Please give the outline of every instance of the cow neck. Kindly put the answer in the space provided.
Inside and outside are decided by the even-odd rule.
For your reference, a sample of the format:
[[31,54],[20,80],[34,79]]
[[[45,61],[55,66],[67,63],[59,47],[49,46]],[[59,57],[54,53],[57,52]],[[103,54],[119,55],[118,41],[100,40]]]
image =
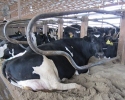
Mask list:
[[[69,43],[70,47],[71,45],[75,51],[76,52],[81,53],[79,54],[83,56],[87,59],[89,59],[92,55],[90,52],[90,44],[91,42],[83,40],[85,39],[79,38],[73,38],[75,39],[71,39],[68,43],[68,41],[64,40],[64,43],[65,41],[67,45]],[[72,41],[71,42],[71,40],[72,40]]]
[[91,52],[90,53],[91,45],[90,47],[91,43],[92,42],[87,41],[86,42],[83,38],[81,47],[82,49],[81,48],[83,56],[87,59],[85,60],[89,60],[90,57],[93,56]]

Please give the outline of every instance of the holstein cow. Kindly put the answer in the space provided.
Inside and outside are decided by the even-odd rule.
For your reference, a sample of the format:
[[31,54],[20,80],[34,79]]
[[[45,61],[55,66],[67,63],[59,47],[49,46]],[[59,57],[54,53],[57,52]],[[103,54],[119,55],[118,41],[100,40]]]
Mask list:
[[102,43],[102,44],[104,55],[106,58],[111,58],[116,57],[117,53],[118,42],[118,38],[119,34],[118,35],[119,29],[120,28],[114,28],[116,29],[112,28],[99,28],[95,27],[97,28],[93,28],[93,32],[91,32],[87,35],[90,36],[94,36],[99,39],[100,43]]
[[[28,46],[29,45],[15,44],[11,43],[7,41],[4,42],[4,41],[0,43],[0,58],[7,59],[15,55],[16,55],[21,52],[24,52],[25,50]],[[17,37],[19,38],[15,40],[23,41],[27,41],[26,40],[25,36],[19,37],[21,38]]]
[[[42,90],[46,90],[50,91],[55,90],[65,90],[77,88],[82,88],[80,87],[82,86],[75,83],[66,83],[68,84],[61,83],[61,80],[64,78],[70,78],[74,75],[76,71],[75,69],[65,57],[60,55],[61,56],[54,55],[53,57],[52,55],[50,56],[40,55],[35,53],[29,48],[28,47],[27,51],[20,55],[18,55],[14,58],[6,61],[4,62],[2,70],[3,74],[8,80],[12,84],[18,87],[25,89],[31,89],[35,91]],[[74,60],[75,61],[77,65],[81,66],[87,64],[90,57],[94,55],[94,56],[99,57],[103,56],[101,45],[100,45],[95,37],[86,37],[82,38],[63,39],[52,42],[38,46],[39,49],[44,50],[59,50],[67,52]],[[88,69],[86,69],[81,71],[77,70],[77,73],[84,73],[88,71]]]
[[63,37],[64,38],[80,38],[80,32],[81,26],[76,24],[74,25],[68,26],[64,28]]
[[34,35],[35,33],[35,37],[37,41],[37,45],[42,45],[40,44],[52,42],[56,40],[58,40],[52,35],[54,34],[46,33],[48,34],[44,34],[41,32],[39,33],[35,32]]
[[[17,54],[25,51],[28,46],[29,45],[24,44],[26,45],[22,44],[14,44],[7,41],[7,42],[4,41],[0,43],[0,58],[7,59],[14,56],[14,55],[18,55]],[[44,43],[48,43],[52,41],[56,41],[55,40],[54,38],[50,38],[52,37],[48,35],[47,36],[44,34],[37,34],[36,32],[32,33],[34,34],[33,39],[34,37],[37,41],[37,45],[40,45]],[[16,35],[10,35],[12,36],[8,36],[19,41],[27,41],[26,36]]]

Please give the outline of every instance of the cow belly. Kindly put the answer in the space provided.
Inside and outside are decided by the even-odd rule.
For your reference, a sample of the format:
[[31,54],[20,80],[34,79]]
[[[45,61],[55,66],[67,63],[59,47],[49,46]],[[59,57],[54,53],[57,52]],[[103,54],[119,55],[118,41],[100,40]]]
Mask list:
[[36,91],[37,90],[44,90],[49,88],[45,82],[43,82],[39,79],[32,79],[34,80],[30,80],[20,81],[16,83],[21,87],[24,88],[24,89],[28,87],[31,88],[31,89]]

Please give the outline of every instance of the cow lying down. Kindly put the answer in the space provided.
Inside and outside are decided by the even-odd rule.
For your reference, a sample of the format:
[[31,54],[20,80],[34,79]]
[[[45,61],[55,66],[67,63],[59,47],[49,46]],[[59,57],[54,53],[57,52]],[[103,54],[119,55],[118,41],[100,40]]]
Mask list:
[[[34,53],[29,47],[25,52],[20,55],[18,55],[15,57],[4,62],[3,67],[3,74],[8,81],[12,84],[18,87],[25,89],[32,89],[33,91],[44,90],[50,91],[55,90],[65,90],[77,88],[79,88],[82,86],[75,83],[71,83],[65,84],[60,81],[64,78],[70,78],[74,75],[76,71],[75,69],[69,62],[66,57],[60,56],[49,56],[41,55]],[[102,56],[102,49],[95,37],[83,37],[85,38],[80,38],[64,39],[55,41],[55,42],[44,44],[38,47],[42,50],[59,50],[67,52],[73,58],[77,65],[81,66],[87,64],[90,57],[94,55],[94,56],[98,57]],[[88,71],[88,69],[80,71],[81,70],[77,70],[77,74],[84,73]]]

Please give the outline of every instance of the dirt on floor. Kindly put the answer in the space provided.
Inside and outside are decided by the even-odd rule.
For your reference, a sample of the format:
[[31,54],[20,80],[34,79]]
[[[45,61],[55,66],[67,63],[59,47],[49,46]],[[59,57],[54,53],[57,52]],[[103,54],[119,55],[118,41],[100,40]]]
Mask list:
[[[64,91],[46,92],[39,91],[37,92],[33,92],[29,90],[23,90],[10,84],[1,74],[1,76],[11,93],[15,99],[16,100],[125,100],[125,66],[120,64],[116,61],[115,62],[111,62],[91,68],[89,73],[78,75],[80,76],[73,76],[72,79],[64,81],[66,82],[64,83],[74,82],[82,85],[84,87],[79,90],[76,89]],[[95,58],[92,57],[91,62],[95,61]]]

